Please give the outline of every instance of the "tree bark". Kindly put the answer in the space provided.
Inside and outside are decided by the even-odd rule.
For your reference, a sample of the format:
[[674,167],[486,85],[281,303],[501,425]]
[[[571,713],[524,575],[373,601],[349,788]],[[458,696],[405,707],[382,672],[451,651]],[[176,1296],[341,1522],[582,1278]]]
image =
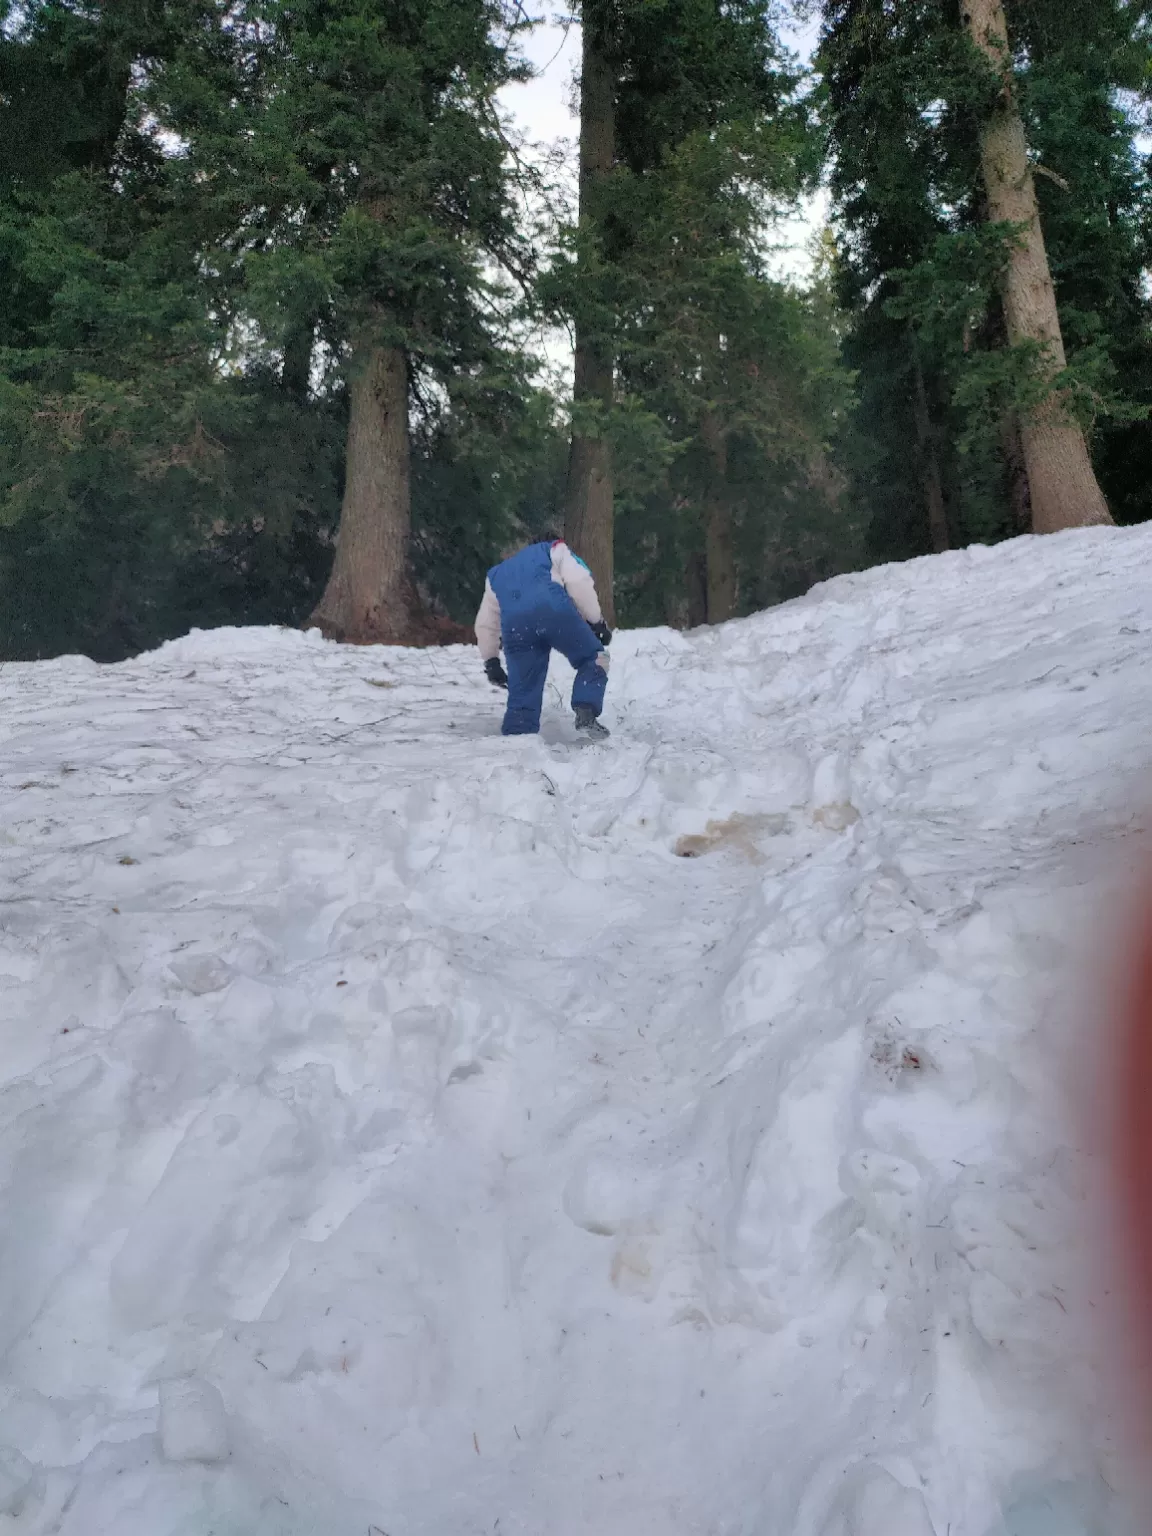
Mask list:
[[[583,558],[592,571],[607,623],[615,625],[613,590],[613,477],[610,441],[598,432],[594,435],[581,420],[581,406],[599,405],[605,415],[613,401],[613,362],[600,340],[589,335],[585,322],[577,321],[575,342],[574,425],[570,453],[566,499],[566,535],[568,544]],[[579,214],[581,226],[587,230],[596,223],[598,193],[612,169],[615,155],[615,83],[607,47],[607,0],[584,0],[582,38]]]
[[[1045,248],[1022,119],[1013,93],[1013,75],[1003,0],[961,0],[961,14],[974,42],[998,74],[1002,83],[997,104],[981,131],[981,159],[991,222],[1009,222],[1022,228],[1022,234],[1010,252],[1002,289],[1009,341],[1038,343],[1044,377],[1051,381],[1066,365],[1055,295]],[[1020,432],[1029,481],[1033,532],[1044,533],[1071,527],[1112,523],[1106,502],[1095,478],[1084,434],[1057,390],[1021,419]]]
[[292,328],[284,341],[281,380],[287,393],[300,402],[306,402],[310,396],[311,367],[314,344],[314,330],[312,324],[300,324]]
[[[281,380],[286,391],[299,402],[306,402],[311,394],[312,366],[318,321],[318,316],[311,315],[299,320],[290,326],[284,339]],[[311,165],[312,180],[319,189],[327,186],[336,168],[335,161],[320,160]],[[302,215],[300,234],[305,243],[314,225],[316,214],[315,204],[306,203]]]
[[407,361],[402,349],[365,339],[353,351],[348,383],[350,404],[346,462],[346,481],[334,563],[323,597],[310,622],[333,639],[359,643],[396,643],[408,638],[412,620],[407,569],[410,513]]
[[701,552],[694,552],[688,559],[685,574],[686,596],[686,626],[690,629],[698,628],[707,622],[707,579],[706,556]]
[[1001,421],[1001,453],[1004,464],[1015,534],[1026,534],[1032,527],[1030,491],[1020,432],[1019,420],[1015,411],[1008,411]]
[[706,411],[702,419],[701,430],[708,457],[708,475],[705,499],[705,521],[707,604],[707,622],[715,625],[733,617],[736,603],[736,574],[733,545],[733,525],[731,499],[727,482],[727,436],[713,411]]
[[[565,513],[566,541],[592,570],[604,616],[610,627],[615,625],[613,590],[614,574],[614,503],[611,446],[607,438],[574,429],[571,443]],[[590,344],[577,342],[574,405],[596,398],[611,404],[613,371],[610,363],[605,364]]]
[[914,335],[911,339],[914,379],[914,411],[921,461],[921,475],[927,509],[931,548],[935,554],[950,550],[951,543],[938,458],[928,402],[927,392],[917,345]]

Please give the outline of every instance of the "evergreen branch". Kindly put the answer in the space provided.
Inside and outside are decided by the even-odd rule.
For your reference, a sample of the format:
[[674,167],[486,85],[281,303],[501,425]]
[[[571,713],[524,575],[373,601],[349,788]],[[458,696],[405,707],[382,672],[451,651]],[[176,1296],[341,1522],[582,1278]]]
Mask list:
[[1064,177],[1042,164],[1033,162],[1032,167],[1033,173],[1044,176],[1066,192],[1071,190],[1070,184]]

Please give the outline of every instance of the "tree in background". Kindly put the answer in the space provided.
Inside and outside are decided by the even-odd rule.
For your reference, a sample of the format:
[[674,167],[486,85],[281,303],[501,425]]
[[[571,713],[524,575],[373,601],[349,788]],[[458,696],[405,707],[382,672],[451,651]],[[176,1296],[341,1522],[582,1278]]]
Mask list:
[[614,497],[611,439],[608,429],[614,400],[613,315],[594,288],[603,263],[612,262],[616,241],[608,204],[617,151],[616,112],[621,64],[621,0],[583,0],[581,11],[580,128],[579,140],[578,221],[574,248],[584,281],[570,306],[574,329],[574,376],[571,441],[565,500],[565,535],[593,571],[607,623],[616,624],[614,593]]
[[[968,106],[967,74],[958,28],[937,0],[891,7],[878,0],[827,0],[818,56],[831,155],[830,174],[836,229],[833,280],[847,319],[843,356],[857,377],[857,403],[839,443],[839,456],[867,524],[873,551],[887,558],[948,548],[951,543],[1010,530],[1001,520],[1000,456],[985,437],[960,446],[966,423],[955,401],[955,370],[983,339],[979,332],[987,295],[971,271],[975,260],[936,265],[943,245],[979,222],[975,193],[979,172],[977,123]],[[902,307],[912,273],[925,274],[932,312],[912,318]]]
[[[809,170],[815,166],[814,141],[804,135],[804,115],[794,99],[799,77],[788,66],[776,38],[771,7],[763,0],[585,0],[582,54],[580,219],[545,287],[548,301],[574,321],[577,349],[567,510],[569,538],[589,560],[602,591],[611,583],[614,569],[614,438],[636,429],[635,401],[625,403],[616,387],[617,373],[629,391],[645,372],[630,362],[624,379],[623,347],[652,332],[651,316],[671,313],[659,286],[671,275],[685,242],[716,255],[718,232],[701,248],[701,202],[679,196],[675,159],[694,139],[699,149],[712,134],[728,166],[727,175],[711,174],[716,196],[722,198],[744,180],[749,205],[771,193],[784,203],[794,203],[802,181],[796,170],[807,149]],[[716,414],[698,416],[697,427],[712,434],[714,455],[724,451],[727,427]],[[732,213],[732,235],[743,261],[751,247],[736,228],[744,214]],[[662,269],[655,250],[659,242],[670,242],[671,264]],[[721,542],[714,541],[715,598],[726,579],[718,576]],[[775,144],[769,176],[762,148],[770,137]],[[716,498],[712,524],[718,537],[722,520]],[[651,465],[658,473],[662,458],[657,449]],[[721,344],[714,325],[713,351]]]
[[838,288],[851,318],[844,357],[858,372],[859,407],[842,445],[843,462],[870,523],[870,543],[888,557],[1021,532],[1032,526],[1033,510],[1024,441],[1037,412],[1059,411],[1065,427],[1090,434],[1100,476],[1108,484],[1110,461],[1130,497],[1137,485],[1129,466],[1146,430],[1148,305],[1141,286],[1148,225],[1146,179],[1134,142],[1140,121],[1121,89],[1139,84],[1150,55],[1142,5],[1076,3],[1055,11],[1040,0],[1017,0],[1009,13],[1018,38],[1013,85],[1029,142],[1039,150],[1037,188],[1063,336],[1069,344],[1067,366],[1054,375],[1051,356],[1037,340],[1010,335],[1006,280],[1020,251],[1020,224],[992,218],[981,153],[1005,83],[965,36],[957,4],[884,6],[879,0],[828,0],[818,62],[825,84],[839,244]]
[[683,612],[688,622],[721,622],[748,608],[765,590],[754,566],[768,557],[767,526],[800,487],[828,495],[828,450],[835,412],[845,403],[846,382],[836,360],[836,337],[825,308],[768,277],[764,266],[771,208],[795,196],[811,141],[801,116],[779,112],[772,117],[751,116],[688,136],[658,169],[639,179],[632,191],[634,237],[628,268],[637,299],[622,315],[619,348],[622,386],[658,421],[669,445],[664,455],[649,455],[659,475],[651,489],[675,509],[651,535],[673,554],[664,567],[665,613]]
[[[58,0],[23,9],[6,29],[0,53],[5,88],[0,166],[0,255],[9,299],[0,328],[0,648],[11,656],[79,649],[111,660],[198,623],[302,622],[316,607],[332,564],[349,424],[345,322],[359,301],[347,269],[371,261],[351,197],[314,184],[323,143],[307,136],[333,105],[333,77],[308,56],[319,76],[307,123],[284,90],[286,62],[273,51],[284,42],[262,9],[155,0],[96,11]],[[462,580],[476,587],[555,452],[554,409],[532,385],[521,348],[502,343],[509,308],[485,280],[464,293],[455,277],[473,278],[484,253],[462,236],[454,269],[434,268],[436,246],[410,224],[408,257],[417,277],[428,279],[411,341],[413,545],[416,585],[434,609],[466,621],[475,604],[458,593]],[[451,177],[464,177],[470,198],[484,196],[442,125],[437,153],[451,161],[428,219],[442,230],[466,214]],[[53,89],[70,109],[51,116],[64,150],[35,115]],[[120,117],[110,122],[105,80],[117,80]],[[469,501],[455,506],[443,493],[449,483],[469,488]],[[344,147],[356,123],[328,123]],[[451,334],[458,314],[470,315],[470,330]],[[279,142],[272,108],[286,116]],[[431,303],[437,281],[449,302]]]
[[1008,344],[1030,349],[1041,397],[1021,411],[1020,434],[1029,488],[1033,532],[1112,522],[1094,474],[1082,426],[1073,413],[1060,379],[1067,365],[1055,294],[1047,257],[1023,121],[1016,98],[1013,67],[1002,0],[961,0],[961,17],[977,49],[986,58],[995,81],[995,96],[980,127],[981,157],[989,223],[1007,226],[1008,247],[1001,283]]
[[[71,609],[64,634],[83,647],[132,645],[141,635],[133,617],[155,561],[170,544],[170,494],[176,482],[196,480],[215,455],[212,398],[219,376],[214,355],[222,337],[209,312],[196,252],[209,211],[201,200],[182,200],[147,123],[146,82],[186,35],[195,34],[207,8],[189,0],[162,6],[135,0],[97,10],[57,0],[8,10],[0,39],[0,281],[5,293],[0,332],[0,578],[11,597],[2,607],[9,646],[37,646],[47,616],[57,606]],[[148,500],[158,515],[143,515]]]
[[1056,8],[1045,0],[1013,0],[1009,15],[1016,52],[1016,88],[1034,161],[1034,182],[1066,347],[1081,359],[1096,360],[1088,411],[1104,397],[1091,437],[1095,473],[1115,519],[1122,522],[1136,521],[1152,513],[1152,486],[1146,469],[1152,450],[1152,308],[1145,280],[1152,256],[1152,193],[1144,135],[1148,124],[1148,83],[1152,75],[1152,3],[1148,0],[1066,0]]
[[485,264],[523,256],[509,195],[505,145],[493,100],[498,89],[521,72],[511,49],[518,24],[498,0],[255,0],[247,9],[261,63],[261,96],[248,124],[238,173],[247,179],[260,237],[244,255],[253,308],[291,357],[293,348],[312,361],[311,328],[344,375],[349,410],[343,497],[335,561],[312,620],[335,638],[360,641],[409,639],[419,625],[409,563],[411,524],[411,410],[488,367],[499,366],[500,306]]

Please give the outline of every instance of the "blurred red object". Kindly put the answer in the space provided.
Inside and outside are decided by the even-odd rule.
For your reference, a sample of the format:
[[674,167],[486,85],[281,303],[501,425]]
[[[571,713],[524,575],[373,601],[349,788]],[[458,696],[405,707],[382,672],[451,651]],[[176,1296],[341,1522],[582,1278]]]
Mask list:
[[1118,1113],[1115,1124],[1121,1236],[1126,1251],[1132,1307],[1131,1323],[1137,1335],[1129,1341],[1136,1347],[1129,1362],[1140,1366],[1146,1404],[1152,1384],[1152,886],[1146,887],[1141,914],[1129,958],[1126,990],[1122,997],[1122,1030],[1117,1065],[1120,1077],[1116,1094]]

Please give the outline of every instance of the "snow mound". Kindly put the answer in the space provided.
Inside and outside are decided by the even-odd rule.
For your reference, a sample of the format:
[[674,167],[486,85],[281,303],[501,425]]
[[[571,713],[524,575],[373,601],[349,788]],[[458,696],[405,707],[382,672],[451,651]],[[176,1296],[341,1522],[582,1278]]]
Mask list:
[[1085,1283],[1074,1258],[1087,1188],[1063,1068],[1092,934],[1138,856],[1149,759],[1152,529],[1028,539],[844,577],[781,609],[709,632],[638,631],[617,637],[604,747],[576,743],[556,666],[541,739],[506,740],[474,652],[337,648],[312,635],[263,630],[199,632],[113,669],[74,659],[0,668],[2,1189],[0,1193],[0,1530],[68,1536],[466,1536],[1091,1536],[1118,1530],[1112,1439],[1084,1331]]

